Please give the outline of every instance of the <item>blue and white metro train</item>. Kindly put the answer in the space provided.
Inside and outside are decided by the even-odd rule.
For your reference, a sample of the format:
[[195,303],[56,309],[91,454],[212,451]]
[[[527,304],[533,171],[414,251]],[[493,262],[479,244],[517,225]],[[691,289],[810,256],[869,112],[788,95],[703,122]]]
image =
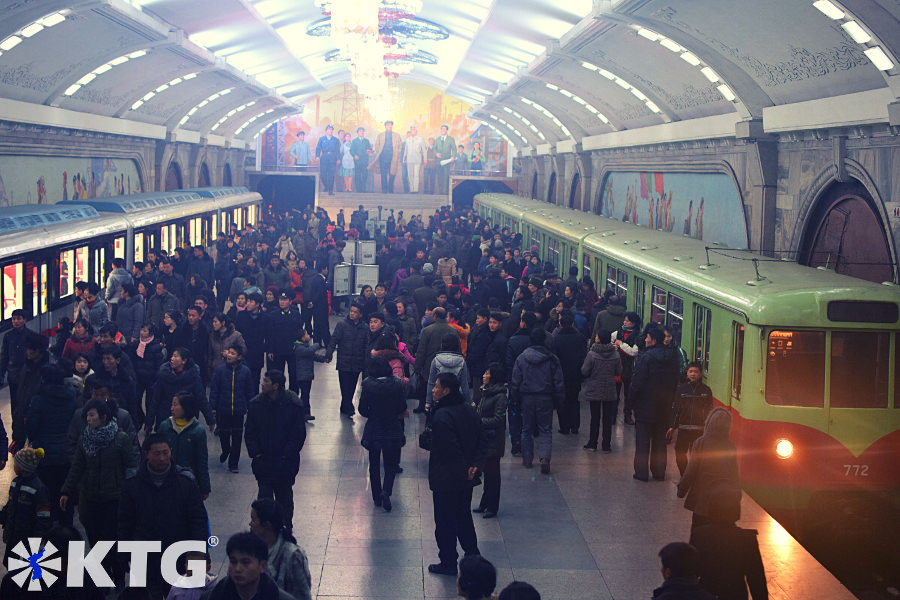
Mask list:
[[0,269],[3,275],[0,285],[0,335],[11,327],[10,319],[14,309],[24,309],[30,316],[28,327],[36,331],[45,332],[55,327],[60,316],[72,316],[75,282],[80,281],[95,282],[103,288],[115,257],[124,258],[129,268],[134,261],[143,261],[150,249],[164,249],[170,253],[186,241],[193,245],[208,246],[220,231],[227,232],[233,223],[241,228],[247,223],[257,223],[262,197],[244,187],[220,187],[179,190],[104,198],[72,200],[52,205],[24,205],[0,209]]

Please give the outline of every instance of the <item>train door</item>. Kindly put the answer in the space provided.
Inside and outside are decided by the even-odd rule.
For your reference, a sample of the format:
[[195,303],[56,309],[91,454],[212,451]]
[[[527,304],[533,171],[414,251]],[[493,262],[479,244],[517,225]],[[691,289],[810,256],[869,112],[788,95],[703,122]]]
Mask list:
[[33,319],[37,319],[37,330],[42,331],[52,326],[49,320],[48,260],[44,257],[26,261],[24,267],[23,296],[29,298],[30,306],[24,306]]
[[633,294],[634,303],[633,307],[635,312],[640,316],[643,321],[645,312],[644,308],[646,299],[645,280],[642,278],[634,277],[633,284]]
[[737,322],[733,322],[732,329],[732,349],[731,382],[730,391],[731,405],[741,402],[743,366],[745,326]]
[[8,326],[14,310],[23,309],[25,302],[24,280],[25,270],[22,262],[13,262],[2,265],[3,276],[0,288],[0,300],[2,300],[2,317],[4,325]]

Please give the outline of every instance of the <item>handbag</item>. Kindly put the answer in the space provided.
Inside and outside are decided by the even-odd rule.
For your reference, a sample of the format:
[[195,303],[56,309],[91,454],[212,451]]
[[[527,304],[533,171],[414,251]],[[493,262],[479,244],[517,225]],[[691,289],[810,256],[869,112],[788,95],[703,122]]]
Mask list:
[[420,448],[429,452],[432,450],[433,438],[433,431],[431,425],[426,425],[425,429],[419,434],[419,438],[418,443]]

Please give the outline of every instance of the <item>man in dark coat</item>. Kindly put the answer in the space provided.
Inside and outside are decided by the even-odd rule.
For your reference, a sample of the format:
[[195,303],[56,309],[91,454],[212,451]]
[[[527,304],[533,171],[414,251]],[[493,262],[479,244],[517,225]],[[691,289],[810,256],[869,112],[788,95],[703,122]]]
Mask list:
[[565,394],[561,365],[558,358],[546,347],[547,332],[539,327],[535,327],[529,337],[530,344],[515,361],[509,387],[522,399],[522,450],[523,466],[531,468],[534,456],[534,444],[533,437],[535,429],[539,434],[540,438],[539,458],[542,474],[549,474],[552,449],[552,414],[554,403],[561,401]]
[[193,249],[193,255],[190,260],[187,271],[188,280],[192,274],[206,283],[212,289],[214,282],[214,263],[212,259],[202,246],[197,245]]
[[267,313],[271,320],[271,334],[268,340],[268,355],[270,368],[283,372],[286,364],[290,380],[289,389],[295,393],[299,393],[300,388],[297,370],[297,364],[294,358],[293,345],[299,336],[302,323],[300,312],[296,305],[292,304],[292,295],[286,292],[282,292],[278,297],[279,309]]
[[340,413],[344,416],[351,417],[356,413],[352,401],[360,376],[365,367],[366,357],[365,353],[369,331],[366,323],[362,321],[362,315],[359,306],[351,305],[347,317],[337,323],[335,330],[327,346],[326,355],[326,362],[330,364],[336,347],[338,352],[336,367],[338,371],[341,399]]
[[21,309],[15,309],[12,313],[11,319],[12,327],[4,336],[0,348],[0,384],[2,384],[4,377],[8,376],[11,410],[15,414],[19,375],[25,363],[25,340],[30,332],[25,326],[27,320],[25,311]]
[[282,372],[273,370],[266,372],[262,382],[262,393],[251,400],[248,410],[245,431],[245,441],[253,472],[258,484],[258,498],[273,498],[283,507],[286,524],[291,527],[294,509],[292,487],[299,469],[300,453],[306,438],[306,424],[304,407],[298,396],[285,388],[285,378]]
[[210,333],[208,328],[202,319],[203,310],[197,306],[190,306],[187,310],[187,322],[181,325],[176,332],[176,346],[184,347],[188,349],[199,369],[200,374],[204,387],[208,381],[209,347]]
[[167,290],[178,298],[183,306],[189,303],[186,297],[186,283],[184,277],[175,271],[174,267],[169,259],[162,258],[159,262],[159,267],[160,271],[157,277],[156,283],[164,283]]
[[156,284],[156,293],[149,298],[146,304],[146,308],[145,321],[151,323],[158,330],[162,330],[164,317],[167,312],[179,312],[181,303],[177,296],[169,291],[165,281],[158,281]]
[[270,335],[271,325],[269,316],[260,309],[263,301],[261,294],[254,293],[247,297],[247,307],[244,311],[238,312],[235,321],[235,327],[243,336],[247,349],[244,359],[251,371],[253,384],[258,388],[267,348],[267,339]]
[[477,538],[471,514],[472,493],[477,481],[478,472],[483,466],[487,450],[487,446],[480,418],[472,405],[464,401],[460,391],[460,384],[455,374],[447,372],[438,375],[432,392],[436,407],[431,418],[433,432],[430,451],[428,478],[433,497],[435,528],[435,536],[439,551],[439,563],[429,565],[428,570],[432,573],[457,576],[457,539],[467,555],[480,554],[477,545]]
[[[530,344],[530,334],[537,322],[537,318],[533,312],[522,312],[519,324],[519,329],[506,341],[504,364],[507,373],[511,375],[516,361],[519,356]],[[516,456],[521,456],[522,417],[521,397],[511,388],[509,394],[508,415],[509,431],[511,443],[511,455]]]
[[666,431],[671,419],[669,415],[679,376],[678,356],[675,352],[664,345],[665,334],[662,328],[657,326],[650,326],[645,333],[645,350],[639,356],[635,365],[630,387],[629,398],[633,408],[636,427],[634,469],[634,478],[643,481],[648,481],[650,473],[657,480],[664,480],[667,460]]
[[705,591],[701,586],[698,579],[699,571],[699,556],[697,550],[689,544],[682,542],[673,542],[663,547],[658,553],[661,560],[661,569],[664,579],[663,585],[653,591],[652,600],[715,600],[714,596]]
[[[433,310],[433,322],[422,330],[414,364],[414,371],[427,380],[430,372],[432,362],[437,353],[441,351],[441,342],[444,336],[448,334],[458,335],[457,330],[447,323],[445,309],[438,307]],[[414,412],[420,413],[425,411],[425,401],[423,396]]]
[[[164,434],[155,433],[147,436],[143,445],[144,461],[135,474],[127,478],[123,486],[119,506],[117,539],[124,541],[159,541],[163,550],[178,541],[207,540],[207,514],[202,502],[200,490],[190,470],[173,464],[170,444]],[[152,597],[164,596],[170,587],[162,578],[160,564],[161,553],[150,553],[147,558],[147,585]]]
[[580,427],[580,410],[578,398],[582,381],[581,368],[587,353],[587,341],[584,337],[575,327],[574,313],[569,309],[564,309],[559,316],[559,328],[554,337],[554,346],[555,352],[562,366],[565,394],[562,404],[557,406],[557,413],[559,425],[559,433],[565,435],[570,433],[577,434]]
[[270,287],[277,287],[279,291],[288,289],[290,285],[290,272],[282,262],[279,255],[276,253],[271,255],[268,265],[261,271],[257,281],[258,286],[264,290]]
[[308,282],[304,282],[304,300],[305,304],[304,311],[311,311],[313,327],[313,341],[327,347],[331,337],[328,320],[328,294],[326,280],[328,267],[326,262],[322,261],[316,265],[316,274],[309,278]]

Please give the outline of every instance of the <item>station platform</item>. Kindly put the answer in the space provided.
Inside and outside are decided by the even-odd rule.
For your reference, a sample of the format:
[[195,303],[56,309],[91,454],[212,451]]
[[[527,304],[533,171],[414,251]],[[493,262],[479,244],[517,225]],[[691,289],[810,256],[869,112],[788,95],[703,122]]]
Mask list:
[[337,192],[332,196],[320,191],[317,200],[317,206],[325,209],[333,220],[337,216],[339,210],[343,208],[348,222],[352,213],[357,210],[359,205],[363,205],[365,210],[377,210],[377,206],[383,206],[385,219],[392,208],[396,216],[401,209],[407,218],[413,215],[421,214],[427,225],[427,217],[443,206],[450,204],[450,198],[446,195],[409,194],[404,193],[386,194],[379,193]]
[[[502,459],[502,490],[499,517],[487,521],[474,514],[480,551],[498,568],[498,591],[513,580],[528,581],[548,600],[616,600],[649,599],[662,580],[657,553],[665,543],[688,540],[691,516],[674,493],[678,475],[672,454],[665,482],[642,482],[631,479],[635,429],[617,422],[612,454],[584,452],[589,408],[582,406],[582,434],[565,436],[554,433],[551,475],[523,468],[520,459],[508,455]],[[333,364],[316,364],[311,403],[316,420],[310,424],[296,484],[294,532],[310,563],[313,598],[333,600],[353,598],[414,600],[457,597],[455,578],[427,574],[427,565],[437,561],[431,494],[427,482],[428,454],[417,447],[417,436],[424,424],[422,415],[412,415],[406,425],[407,442],[402,453],[403,472],[396,481],[391,514],[373,506],[368,485],[368,454],[359,444],[365,420],[357,415],[352,421],[339,417],[339,383]],[[757,529],[771,596],[773,600],[850,599],[855,597],[746,494],[740,526]],[[212,532],[221,542],[211,550],[216,573],[227,577],[225,542],[231,534],[249,529],[249,506],[258,491],[245,451],[242,455],[239,474],[231,474],[216,459],[220,451],[217,438],[208,436],[212,493],[207,502]],[[11,461],[0,474],[0,504],[5,503],[13,470]],[[9,432],[10,420],[7,390],[0,391],[0,412]],[[476,503],[482,490],[475,488]]]

